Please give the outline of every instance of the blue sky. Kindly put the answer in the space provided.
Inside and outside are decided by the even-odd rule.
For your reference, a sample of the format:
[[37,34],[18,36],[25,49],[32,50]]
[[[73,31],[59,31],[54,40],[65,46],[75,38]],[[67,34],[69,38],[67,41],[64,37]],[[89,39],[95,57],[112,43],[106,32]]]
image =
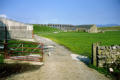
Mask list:
[[2,15],[6,15],[8,18],[23,22],[28,23],[34,23],[45,24],[50,23],[67,24],[120,24],[120,0],[0,0],[0,14]]

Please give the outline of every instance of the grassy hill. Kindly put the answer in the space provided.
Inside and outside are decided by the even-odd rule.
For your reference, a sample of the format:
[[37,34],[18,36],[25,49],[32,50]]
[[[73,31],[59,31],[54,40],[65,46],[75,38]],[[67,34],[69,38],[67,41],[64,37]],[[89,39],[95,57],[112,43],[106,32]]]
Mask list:
[[61,30],[56,28],[45,26],[44,26],[37,24],[32,25],[34,26],[34,32],[35,34],[43,32],[59,32],[63,30]]
[[102,30],[112,30],[110,31],[115,30],[120,30],[120,26],[114,26],[112,27],[100,27],[97,29]]

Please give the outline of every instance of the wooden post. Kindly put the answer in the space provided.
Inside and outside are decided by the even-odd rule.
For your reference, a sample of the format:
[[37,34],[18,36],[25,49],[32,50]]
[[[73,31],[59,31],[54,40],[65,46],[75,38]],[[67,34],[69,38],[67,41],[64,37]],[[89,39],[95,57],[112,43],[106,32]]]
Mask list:
[[95,66],[97,66],[97,58],[96,55],[97,57],[96,52],[96,46],[97,48],[96,43],[93,43],[92,48],[92,64]]
[[92,48],[92,63],[94,66],[98,66],[98,60],[97,55],[98,51],[97,53],[99,43],[93,43]]

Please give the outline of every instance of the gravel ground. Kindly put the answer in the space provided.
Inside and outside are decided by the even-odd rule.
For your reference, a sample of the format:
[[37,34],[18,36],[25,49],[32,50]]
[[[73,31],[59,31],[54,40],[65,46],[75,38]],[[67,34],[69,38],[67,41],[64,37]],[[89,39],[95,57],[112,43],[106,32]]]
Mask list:
[[43,66],[40,68],[34,71],[30,71],[14,75],[8,78],[8,80],[110,80],[107,78],[102,74],[101,74],[95,70],[88,67],[82,62],[80,61],[76,61],[72,59],[70,54],[74,54],[71,52],[63,46],[59,45],[52,41],[46,38],[40,37],[36,35],[35,34],[35,38],[38,42],[42,42],[43,43],[47,46],[54,46],[54,51],[51,52],[50,56],[47,55],[49,54],[45,54],[44,59],[45,62]]

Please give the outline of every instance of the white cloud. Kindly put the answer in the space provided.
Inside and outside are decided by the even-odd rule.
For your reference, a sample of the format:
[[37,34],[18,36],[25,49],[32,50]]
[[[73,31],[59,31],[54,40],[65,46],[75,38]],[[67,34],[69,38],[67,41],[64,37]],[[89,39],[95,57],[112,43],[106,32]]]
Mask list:
[[4,14],[0,14],[0,17],[4,18],[8,17]]

